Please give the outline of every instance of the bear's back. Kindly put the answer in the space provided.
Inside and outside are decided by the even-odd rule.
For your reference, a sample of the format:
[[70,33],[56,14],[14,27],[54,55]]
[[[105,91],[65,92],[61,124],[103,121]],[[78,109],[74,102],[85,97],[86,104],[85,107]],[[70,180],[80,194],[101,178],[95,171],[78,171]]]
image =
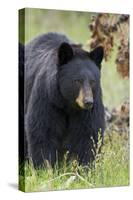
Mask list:
[[25,112],[26,112],[29,99],[36,77],[38,77],[41,70],[44,73],[48,71],[51,73],[56,70],[56,64],[55,66],[56,60],[57,50],[61,43],[66,42],[70,43],[70,42],[66,36],[61,34],[55,33],[49,33],[38,36],[35,38],[25,46],[25,89],[26,93],[25,104]]
[[63,34],[55,33],[50,32],[50,33],[45,34],[38,36],[35,38],[30,42],[26,45],[26,49],[28,49],[28,51],[30,47],[30,50],[46,50],[44,49],[49,50],[50,50],[56,47],[56,48],[63,42],[69,42],[68,38],[64,35]]

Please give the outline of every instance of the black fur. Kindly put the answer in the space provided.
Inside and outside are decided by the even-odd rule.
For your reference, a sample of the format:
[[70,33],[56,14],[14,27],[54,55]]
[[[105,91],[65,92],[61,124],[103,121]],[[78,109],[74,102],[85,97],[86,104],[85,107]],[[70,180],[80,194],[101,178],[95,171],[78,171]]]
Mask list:
[[[100,67],[103,55],[96,49],[93,53],[89,53],[83,50],[77,45],[73,44],[66,36],[55,33],[50,33],[43,35],[36,38],[26,45],[25,50],[25,128],[26,136],[28,143],[28,155],[33,161],[35,167],[43,165],[45,160],[48,160],[53,166],[57,159],[62,159],[63,153],[68,150],[70,157],[76,155],[80,164],[89,164],[94,158],[95,148],[92,139],[92,137],[96,145],[98,141],[98,132],[100,128],[103,137],[104,129],[104,109],[102,101],[102,97],[100,83]],[[78,106],[75,101],[79,93],[79,91],[81,84],[85,91],[90,86],[93,92],[94,100],[92,109],[83,109]],[[93,81],[94,85],[90,85]]]
[[24,51],[24,44],[23,46],[20,42],[19,44],[19,75],[18,73],[19,79],[19,163],[21,164],[24,159],[26,158],[27,154],[27,145],[26,136],[24,132],[25,132],[24,129],[24,64],[25,60]]

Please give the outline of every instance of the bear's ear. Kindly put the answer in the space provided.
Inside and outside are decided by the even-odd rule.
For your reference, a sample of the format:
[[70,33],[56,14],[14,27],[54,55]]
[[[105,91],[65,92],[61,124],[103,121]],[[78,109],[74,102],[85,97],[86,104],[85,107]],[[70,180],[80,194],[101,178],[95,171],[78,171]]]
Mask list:
[[102,46],[100,46],[94,49],[94,50],[89,53],[89,57],[94,61],[99,68],[100,70],[101,68],[101,63],[103,59],[104,55],[104,50]]
[[58,50],[58,64],[61,65],[68,63],[72,58],[74,53],[73,54],[73,50],[70,44],[63,42],[60,46]]

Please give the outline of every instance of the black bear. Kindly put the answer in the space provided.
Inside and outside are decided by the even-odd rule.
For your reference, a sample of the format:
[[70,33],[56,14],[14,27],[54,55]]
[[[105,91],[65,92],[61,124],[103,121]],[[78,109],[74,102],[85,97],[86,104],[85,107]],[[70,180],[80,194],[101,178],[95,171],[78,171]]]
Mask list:
[[86,165],[93,161],[95,157],[95,150],[98,140],[98,132],[100,131],[102,138],[103,136],[105,124],[104,119],[104,107],[102,101],[102,93],[100,83],[100,74],[101,64],[103,57],[103,47],[98,47],[90,52],[84,51],[80,46],[75,44],[63,35],[55,33],[48,33],[35,38],[25,46],[25,96],[24,100],[25,126],[26,139],[28,144],[28,155],[32,160],[35,167],[42,166],[46,160],[53,166],[57,161],[62,159],[64,152],[69,151],[69,157],[75,155],[80,164]]

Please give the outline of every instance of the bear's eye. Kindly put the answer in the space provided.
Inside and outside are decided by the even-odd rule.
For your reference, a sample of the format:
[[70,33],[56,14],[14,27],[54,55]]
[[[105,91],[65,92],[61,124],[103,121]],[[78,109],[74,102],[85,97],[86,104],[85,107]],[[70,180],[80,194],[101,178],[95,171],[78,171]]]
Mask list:
[[77,79],[73,81],[76,83],[74,84],[81,84],[82,82],[82,80],[81,79]]
[[94,87],[96,82],[95,80],[90,80],[90,83],[92,87]]

